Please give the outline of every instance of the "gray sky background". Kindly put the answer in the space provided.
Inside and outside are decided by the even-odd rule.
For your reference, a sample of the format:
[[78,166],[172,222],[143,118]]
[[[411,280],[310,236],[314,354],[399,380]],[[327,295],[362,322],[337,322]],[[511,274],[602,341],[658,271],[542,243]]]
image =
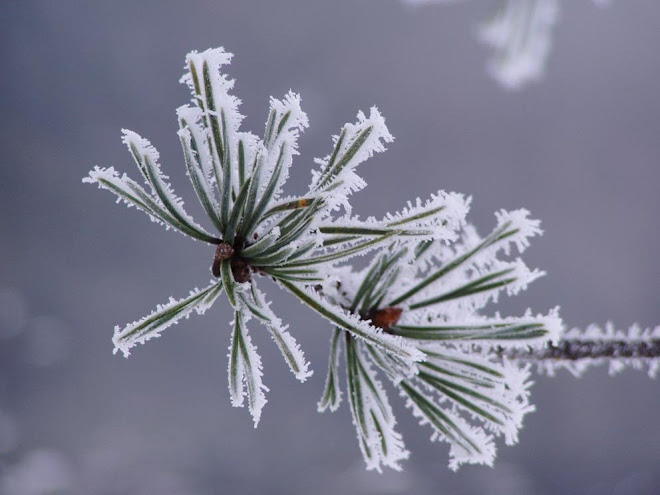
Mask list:
[[496,468],[464,467],[456,475],[447,469],[447,446],[428,443],[429,429],[419,428],[390,391],[411,456],[403,473],[365,473],[347,408],[322,416],[315,412],[326,368],[329,326],[270,285],[267,291],[312,362],[315,375],[302,386],[292,378],[267,335],[252,331],[263,357],[269,401],[256,431],[247,411],[230,407],[226,383],[226,359],[231,317],[224,301],[203,317],[184,321],[157,341],[136,349],[129,361],[111,354],[112,326],[135,320],[172,295],[179,297],[208,280],[212,253],[204,246],[149,222],[144,214],[115,205],[112,197],[80,182],[96,163],[137,175],[119,136],[124,126],[150,139],[161,153],[163,166],[194,215],[201,219],[183,172],[174,110],[190,97],[179,81],[186,52],[221,45],[236,55],[229,74],[236,79],[246,128],[261,133],[270,96],[298,90],[312,125],[303,136],[290,190],[301,190],[308,182],[312,158],[329,152],[331,135],[363,109],[378,105],[396,139],[387,152],[365,163],[361,171],[369,186],[354,198],[355,211],[366,216],[400,208],[407,200],[444,188],[473,196],[471,219],[484,232],[493,226],[495,209],[525,207],[542,220],[545,233],[524,255],[529,264],[549,272],[524,294],[501,305],[502,312],[545,311],[558,304],[569,327],[611,320],[619,327],[659,325],[660,166],[660,4],[616,1],[600,9],[588,1],[563,1],[545,80],[515,94],[503,90],[484,74],[488,51],[473,38],[476,25],[488,16],[496,2],[476,1],[412,9],[395,0],[279,1],[173,1],[109,2],[4,0],[0,6],[0,146],[0,415],[0,451],[0,478],[15,475],[35,451],[47,449],[67,473],[72,493],[93,494],[346,493],[483,494],[650,494],[660,492],[660,383],[632,370],[611,380],[601,368],[578,380],[567,375],[537,378],[532,397],[539,410],[527,418],[516,447],[500,445]]

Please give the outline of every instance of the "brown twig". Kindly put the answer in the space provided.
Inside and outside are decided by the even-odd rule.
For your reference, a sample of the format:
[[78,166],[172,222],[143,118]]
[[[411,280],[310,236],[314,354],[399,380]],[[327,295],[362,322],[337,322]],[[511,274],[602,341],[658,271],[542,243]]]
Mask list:
[[559,361],[560,360],[575,361],[583,359],[616,358],[660,358],[660,339],[625,341],[627,340],[604,340],[570,339],[561,341],[556,345],[548,343],[547,347],[540,349],[521,348],[515,349],[498,349],[498,355],[512,359],[528,361],[551,360]]

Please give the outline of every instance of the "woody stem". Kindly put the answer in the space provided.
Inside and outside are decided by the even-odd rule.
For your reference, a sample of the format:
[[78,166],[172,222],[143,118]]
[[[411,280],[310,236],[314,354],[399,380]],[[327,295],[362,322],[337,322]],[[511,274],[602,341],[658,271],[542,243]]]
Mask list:
[[496,354],[511,359],[526,361],[551,360],[565,360],[574,361],[582,359],[611,358],[660,358],[660,339],[630,341],[620,340],[602,340],[571,339],[562,340],[556,345],[550,343],[543,349],[498,349]]

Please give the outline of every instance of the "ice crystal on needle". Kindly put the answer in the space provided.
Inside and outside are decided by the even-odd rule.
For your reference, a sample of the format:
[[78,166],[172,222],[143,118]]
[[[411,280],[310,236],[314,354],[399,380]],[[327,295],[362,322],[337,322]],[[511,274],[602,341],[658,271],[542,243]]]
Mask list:
[[[555,310],[535,317],[529,312],[519,317],[483,316],[482,309],[502,293],[515,294],[543,274],[508,256],[513,245],[521,253],[541,228],[524,210],[496,213],[497,225],[489,235],[481,238],[465,220],[470,200],[459,194],[439,191],[426,200],[411,201],[400,212],[361,220],[351,209],[350,196],[367,185],[355,170],[392,140],[384,119],[375,106],[340,129],[327,156],[317,160],[310,187],[299,196],[282,196],[302,132],[309,124],[299,96],[291,91],[281,99],[272,98],[262,138],[241,130],[240,101],[230,93],[235,83],[222,72],[232,56],[221,48],[188,54],[183,81],[192,90],[192,102],[177,109],[180,139],[187,175],[208,220],[205,227],[193,221],[160,167],[160,156],[150,142],[131,131],[123,130],[123,139],[136,164],[144,185],[111,168],[94,168],[84,180],[111,192],[120,200],[147,213],[151,220],[209,245],[209,263],[213,277],[209,284],[181,299],[172,299],[136,322],[115,329],[113,343],[127,357],[134,346],[159,336],[163,330],[194,313],[202,314],[224,293],[233,309],[228,357],[228,385],[233,406],[248,406],[256,427],[267,399],[261,360],[247,327],[254,320],[265,326],[294,376],[302,382],[311,375],[310,365],[286,324],[281,321],[257,285],[259,277],[268,277],[333,324],[329,370],[319,410],[338,408],[342,396],[339,373],[341,349],[345,353],[348,398],[361,449],[369,469],[395,468],[408,456],[381,379],[387,377],[420,422],[431,425],[434,438],[449,442],[453,469],[463,462],[492,464],[495,436],[502,435],[507,443],[514,443],[523,418],[532,408],[528,401],[529,369],[495,350],[539,347],[559,338],[562,326]],[[357,255],[371,257],[365,270],[354,271],[345,262]]]

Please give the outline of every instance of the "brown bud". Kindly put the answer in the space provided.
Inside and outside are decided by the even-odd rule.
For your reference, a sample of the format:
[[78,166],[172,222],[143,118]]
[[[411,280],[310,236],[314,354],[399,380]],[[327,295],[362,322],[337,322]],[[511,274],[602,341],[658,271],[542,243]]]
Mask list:
[[211,270],[215,278],[220,276],[220,267],[222,260],[228,259],[232,257],[234,253],[233,247],[229,244],[224,242],[217,245],[212,266]]
[[231,258],[234,254],[234,249],[230,244],[223,242],[218,245],[216,249],[216,257],[222,260]]
[[402,308],[388,307],[383,309],[376,311],[371,318],[371,321],[374,326],[379,327],[386,330],[395,325],[398,321],[402,313]]
[[238,258],[234,258],[231,262],[231,266],[232,272],[234,279],[237,283],[243,283],[251,280],[251,270],[249,264],[243,260]]

